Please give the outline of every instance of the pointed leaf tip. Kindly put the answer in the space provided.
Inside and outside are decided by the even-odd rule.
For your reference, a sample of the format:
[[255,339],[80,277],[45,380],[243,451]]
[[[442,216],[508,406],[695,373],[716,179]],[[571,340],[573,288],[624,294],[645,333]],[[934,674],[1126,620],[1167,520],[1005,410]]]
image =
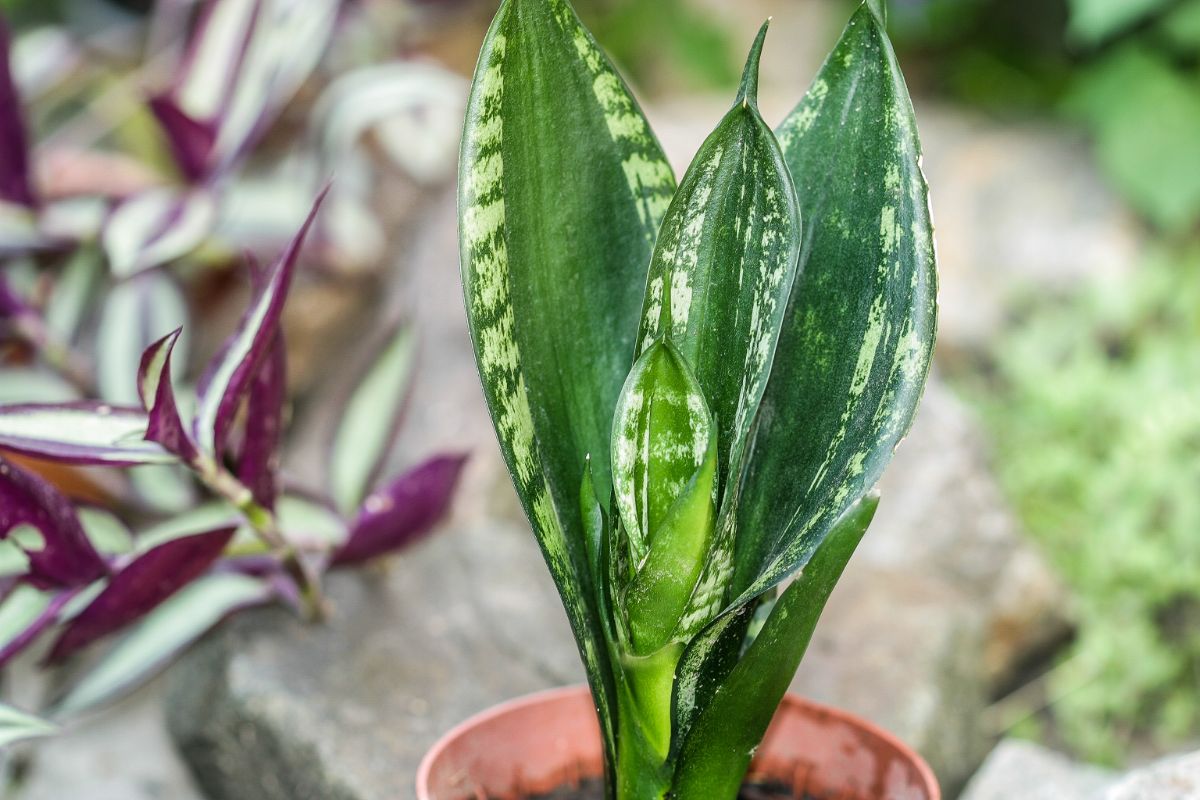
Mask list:
[[757,105],[760,66],[762,52],[766,35],[772,20],[770,16],[761,27],[750,50],[744,70],[736,102],[742,104]]
[[864,5],[868,7],[875,15],[881,26],[886,27],[887,21],[887,5],[886,0],[864,0]]

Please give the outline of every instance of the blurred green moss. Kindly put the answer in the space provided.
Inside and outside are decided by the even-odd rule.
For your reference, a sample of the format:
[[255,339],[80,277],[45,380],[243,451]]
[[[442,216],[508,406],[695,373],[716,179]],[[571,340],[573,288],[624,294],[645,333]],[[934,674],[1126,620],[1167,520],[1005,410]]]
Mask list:
[[1079,597],[1080,634],[1049,682],[1054,733],[1085,758],[1119,764],[1137,744],[1166,749],[1181,744],[1200,730],[1200,252],[1159,252],[1126,278],[1090,288],[1071,300],[1030,297],[1021,318],[995,346],[984,368],[962,378],[960,385],[976,405],[992,435],[997,473],[1029,531]]

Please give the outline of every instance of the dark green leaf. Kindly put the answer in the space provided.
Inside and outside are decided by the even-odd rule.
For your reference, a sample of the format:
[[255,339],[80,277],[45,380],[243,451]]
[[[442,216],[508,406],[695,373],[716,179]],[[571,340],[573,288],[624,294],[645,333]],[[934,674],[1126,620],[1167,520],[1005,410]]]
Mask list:
[[878,496],[873,495],[860,500],[824,539],[803,571],[782,594],[753,644],[716,690],[710,702],[692,726],[679,754],[675,783],[671,796],[680,800],[718,800],[735,797],[751,759],[791,681],[807,647],[821,613],[844,568],[870,524],[878,504]]
[[[460,250],[469,320],[481,377],[505,458],[570,617],[600,710],[611,752],[611,677],[588,577],[578,501],[585,456],[607,465],[612,415],[618,393],[633,358],[638,313],[655,232],[675,186],[672,173],[633,97],[565,0],[504,0],[484,43],[469,102],[460,173]],[[605,476],[597,475],[596,497],[607,497],[611,489]]]
[[769,375],[780,324],[795,275],[801,233],[800,218],[792,181],[775,137],[758,112],[756,96],[759,61],[767,28],[765,24],[754,43],[735,105],[700,148],[664,218],[651,263],[639,341],[642,352],[664,332],[665,320],[670,319],[669,335],[697,375],[702,391],[718,421],[718,458],[722,480],[736,468]]
[[875,13],[864,5],[854,16],[803,101],[778,129],[779,139],[792,174],[806,222],[800,264],[742,478],[730,513],[736,521],[735,593],[743,603],[802,568],[837,519],[876,482],[913,417],[929,368],[936,322],[936,272],[926,184],[919,165],[920,150],[911,103],[891,47]]

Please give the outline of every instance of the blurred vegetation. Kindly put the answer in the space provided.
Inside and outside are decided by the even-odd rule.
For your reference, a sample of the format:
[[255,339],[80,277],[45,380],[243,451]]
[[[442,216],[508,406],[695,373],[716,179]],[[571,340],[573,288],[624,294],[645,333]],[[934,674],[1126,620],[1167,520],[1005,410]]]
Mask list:
[[910,72],[923,88],[997,112],[1062,112],[1083,125],[1094,142],[1096,157],[1113,184],[1148,221],[1171,235],[1194,233],[1200,220],[1200,46],[1200,0],[893,0],[892,27],[899,49],[915,63]]
[[642,86],[652,85],[665,71],[674,73],[685,82],[700,88],[727,88],[737,83],[739,69],[728,32],[706,13],[687,0],[576,0],[575,4],[580,14],[616,62]]
[[999,476],[1034,538],[1077,593],[1081,623],[1078,639],[1050,679],[1051,715],[1056,736],[1090,759],[1119,764],[1137,744],[1161,748],[1179,744],[1200,731],[1200,441],[1200,270],[1200,249],[1183,255],[1157,254],[1126,278],[1091,288],[1071,300],[1030,300],[1027,313],[995,346],[987,369],[962,382],[991,431]]

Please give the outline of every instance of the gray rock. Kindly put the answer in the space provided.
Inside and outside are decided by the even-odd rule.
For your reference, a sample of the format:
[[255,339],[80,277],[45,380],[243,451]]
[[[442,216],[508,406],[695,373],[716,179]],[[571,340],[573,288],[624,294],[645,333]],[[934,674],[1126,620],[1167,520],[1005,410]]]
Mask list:
[[13,757],[26,762],[26,777],[15,796],[20,800],[202,800],[186,767],[172,749],[163,719],[162,682],[154,682],[120,704],[104,712],[70,724],[59,735],[22,747]]
[[1080,764],[1060,754],[1030,742],[1018,740],[1005,740],[994,749],[966,789],[959,800],[1092,800],[1098,800],[1117,777],[1114,773],[1093,766]]
[[1132,771],[1104,796],[1104,800],[1200,800],[1200,750],[1187,754],[1164,759],[1146,767]]

